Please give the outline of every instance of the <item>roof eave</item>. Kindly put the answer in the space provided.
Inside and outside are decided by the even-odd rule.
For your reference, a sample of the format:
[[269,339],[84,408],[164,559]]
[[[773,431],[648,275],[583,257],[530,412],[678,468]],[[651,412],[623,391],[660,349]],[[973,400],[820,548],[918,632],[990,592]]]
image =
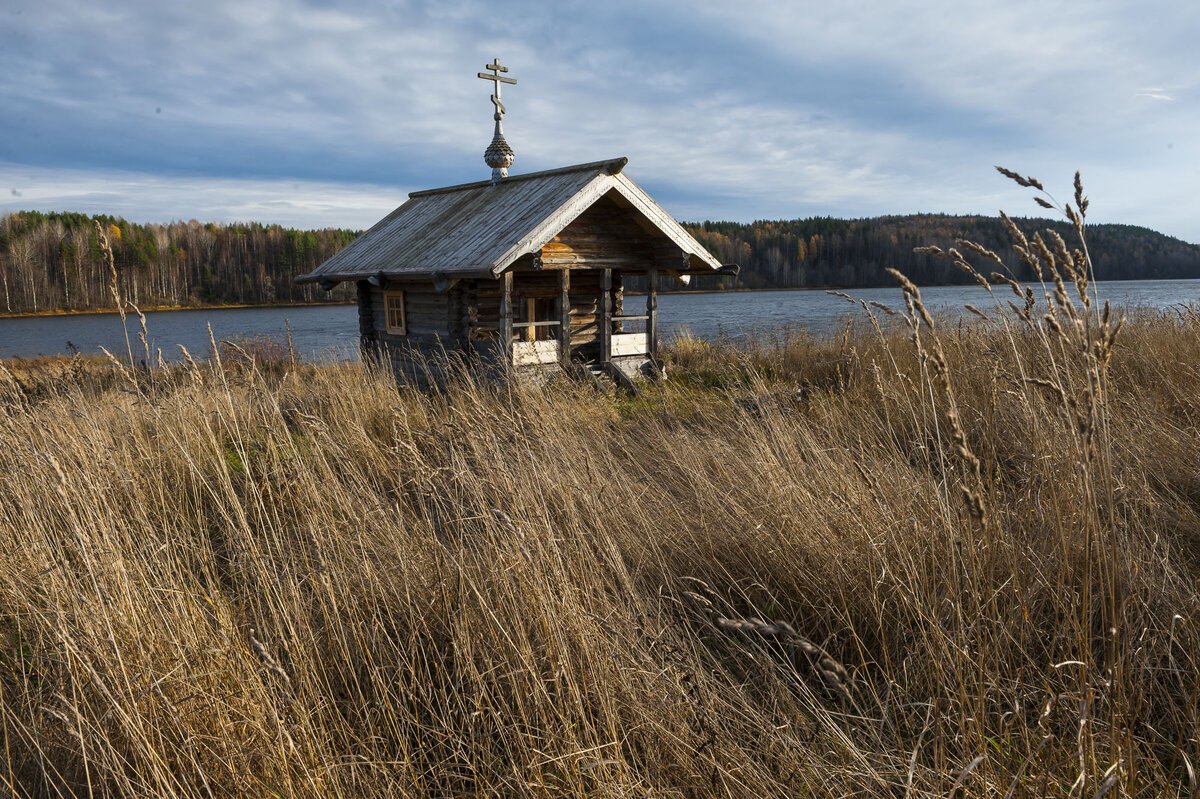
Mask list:
[[461,269],[441,269],[418,272],[402,272],[385,270],[363,271],[359,270],[351,272],[324,274],[310,273],[295,277],[292,281],[298,284],[317,283],[328,281],[335,283],[366,280],[379,275],[395,281],[435,281],[441,278],[489,278],[494,276],[489,267],[473,267]]

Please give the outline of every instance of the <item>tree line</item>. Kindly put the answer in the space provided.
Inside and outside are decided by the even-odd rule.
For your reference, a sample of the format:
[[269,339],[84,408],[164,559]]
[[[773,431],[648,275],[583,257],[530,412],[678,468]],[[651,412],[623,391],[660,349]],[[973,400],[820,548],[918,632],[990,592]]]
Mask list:
[[112,216],[24,211],[0,216],[0,313],[13,313],[115,308],[112,290],[113,271],[103,254],[97,224],[112,248],[117,285],[122,300],[143,307],[345,301],[352,298],[352,287],[326,292],[313,285],[295,285],[293,276],[310,271],[354,239],[359,232],[339,229],[299,230],[255,223],[219,224],[193,221],[140,225]]
[[[923,214],[851,220],[822,217],[795,220],[759,221],[747,224],[720,222],[685,223],[685,227],[723,263],[738,263],[742,270],[737,278],[704,278],[696,288],[862,287],[889,286],[896,282],[884,271],[889,267],[898,269],[919,285],[969,283],[973,280],[948,260],[914,252],[917,247],[935,245],[947,250],[962,238],[974,241],[994,251],[1003,259],[1010,276],[1022,282],[1035,279],[1032,269],[1015,254],[1003,221],[994,217]],[[1098,280],[1200,278],[1200,247],[1142,227],[1117,224],[1100,224],[1087,227],[1088,244]],[[1070,244],[1075,234],[1069,223],[1032,218],[1014,220],[1027,235],[1052,228]],[[997,271],[991,263],[984,265],[986,272]]]
[[[359,235],[357,231],[340,229],[300,230],[256,223],[219,224],[194,221],[141,225],[110,216],[24,211],[0,216],[0,314],[113,308],[112,271],[103,256],[96,223],[112,246],[119,294],[140,307],[352,301],[354,287],[343,284],[329,293],[312,284],[296,285],[293,278],[318,266]],[[991,217],[924,214],[852,220],[823,217],[780,221],[684,223],[686,228],[722,262],[741,265],[739,277],[699,277],[690,285],[696,289],[886,286],[895,283],[885,270],[895,267],[921,285],[971,282],[949,261],[913,252],[919,246],[953,247],[958,239],[971,239],[998,253],[1016,280],[1033,280],[1032,270],[1015,255],[1001,220]],[[1200,278],[1200,247],[1141,227],[1109,224],[1088,226],[1089,245],[1099,280]],[[1027,233],[1051,227],[1070,241],[1072,232],[1068,224],[1042,219],[1017,219]],[[680,287],[673,281],[664,281],[662,289]]]

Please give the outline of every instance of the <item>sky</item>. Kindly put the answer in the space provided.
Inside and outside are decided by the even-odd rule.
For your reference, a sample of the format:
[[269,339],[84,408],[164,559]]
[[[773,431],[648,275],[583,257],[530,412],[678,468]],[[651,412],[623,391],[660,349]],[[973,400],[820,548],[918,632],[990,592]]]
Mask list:
[[715,0],[603,0],[544,2],[357,2],[353,0],[5,0],[0,6],[0,213],[26,209],[110,213],[135,222],[256,221],[292,226],[366,228],[405,200],[408,192],[491,177],[481,156],[492,136],[491,84],[475,77],[496,56],[519,84],[504,87],[505,135],[516,153],[515,174],[626,155],[626,173],[675,217],[687,221],[857,217],[928,212],[1039,215],[1029,193],[994,172],[996,164],[1039,178],[1056,198],[1069,199],[1076,168],[1091,199],[1089,221],[1144,225],[1200,244],[1200,1],[1069,0],[768,2]]

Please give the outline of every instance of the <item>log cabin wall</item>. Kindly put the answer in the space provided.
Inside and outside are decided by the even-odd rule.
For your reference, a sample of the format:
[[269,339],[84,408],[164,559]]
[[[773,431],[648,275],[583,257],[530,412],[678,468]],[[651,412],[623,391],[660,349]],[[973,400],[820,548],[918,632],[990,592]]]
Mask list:
[[591,269],[572,269],[569,295],[571,303],[571,329],[572,357],[578,357],[584,360],[596,360],[599,355],[599,333],[598,324],[601,288],[601,274],[599,270]]
[[497,340],[500,321],[501,286],[499,281],[494,279],[469,280],[468,295],[470,299],[468,311],[470,319],[470,338],[471,342]]
[[[377,356],[387,363],[398,377],[418,386],[426,386],[440,382],[445,373],[444,366],[445,356],[457,350],[458,327],[453,314],[459,312],[462,298],[459,286],[444,292],[435,291],[432,282],[391,282],[385,290],[371,285],[369,295],[369,314],[364,313],[360,304],[360,320],[370,319]],[[385,297],[388,292],[403,292],[405,335],[389,332]],[[368,339],[364,333],[364,345]]]
[[[372,318],[376,334],[380,340],[390,343],[405,343],[413,345],[441,345],[451,337],[449,292],[437,292],[430,283],[390,283],[386,290],[374,288],[371,295],[372,307]],[[405,336],[388,333],[385,302],[385,293],[400,291],[404,293]]]

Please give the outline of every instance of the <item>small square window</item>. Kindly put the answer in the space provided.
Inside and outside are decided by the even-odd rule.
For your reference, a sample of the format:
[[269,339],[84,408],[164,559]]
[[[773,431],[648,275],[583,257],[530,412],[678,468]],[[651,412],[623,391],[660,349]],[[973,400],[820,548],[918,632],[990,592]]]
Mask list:
[[404,291],[387,291],[384,295],[386,331],[390,334],[406,335],[406,328],[404,304]]

